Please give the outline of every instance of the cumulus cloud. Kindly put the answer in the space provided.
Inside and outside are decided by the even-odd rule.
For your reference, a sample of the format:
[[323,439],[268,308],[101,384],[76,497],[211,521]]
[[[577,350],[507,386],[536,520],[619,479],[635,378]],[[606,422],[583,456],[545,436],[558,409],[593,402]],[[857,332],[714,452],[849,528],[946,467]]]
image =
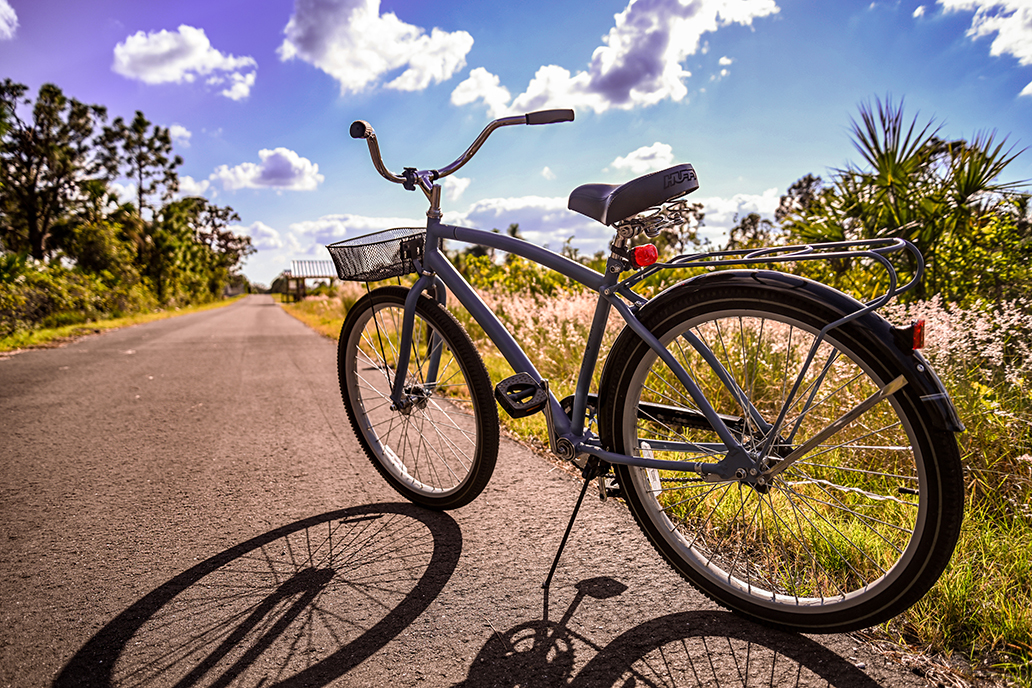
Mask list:
[[495,76],[484,70],[464,81],[453,94],[453,104],[467,104],[478,100],[474,86],[478,83],[489,87],[481,99],[496,116],[503,112],[523,112],[552,107],[572,107],[602,112],[611,108],[627,109],[654,104],[667,99],[679,102],[689,93],[684,81],[692,75],[682,65],[689,56],[700,52],[702,36],[732,24],[751,25],[754,19],[777,13],[779,9],[773,0],[741,0],[737,2],[722,0],[630,0],[625,9],[614,17],[614,25],[594,52],[586,69],[575,73],[556,65],[541,66],[523,93],[515,97],[507,108],[502,108],[503,89]]
[[291,232],[301,238],[302,243],[307,243],[309,252],[320,247],[348,237],[357,237],[376,231],[398,227],[412,227],[425,226],[425,220],[414,220],[410,218],[384,217],[367,217],[349,214],[335,214],[323,216],[315,220],[298,222],[290,225]]
[[446,221],[452,224],[489,229],[496,228],[504,231],[511,223],[518,223],[521,235],[527,240],[538,245],[547,245],[554,250],[558,250],[570,235],[574,237],[572,245],[583,252],[601,250],[611,237],[612,230],[584,216],[567,209],[567,197],[526,197],[485,199],[473,203],[466,212],[458,213],[446,213]]
[[431,84],[447,80],[466,65],[465,58],[473,44],[473,37],[465,31],[448,32],[434,27],[428,35],[424,29],[401,21],[394,13],[380,14],[380,0],[296,0],[294,12],[284,31],[286,37],[278,50],[281,60],[300,59],[324,71],[339,82],[342,94],[359,91],[401,70],[400,74],[387,83],[385,87],[405,91],[423,90]]
[[258,250],[277,250],[284,247],[285,243],[282,237],[278,231],[262,222],[257,221],[248,226],[236,226],[231,229],[240,234],[244,234],[251,237],[253,246]]
[[471,70],[468,78],[460,83],[451,94],[451,101],[454,105],[461,106],[481,101],[486,105],[492,117],[501,117],[508,109],[508,104],[511,98],[510,91],[500,84],[500,78],[496,75],[492,74],[482,67]]
[[246,162],[231,168],[226,165],[219,166],[209,178],[221,182],[225,190],[235,190],[243,188],[273,188],[283,190],[313,190],[325,179],[318,171],[318,165],[288,149],[280,147],[275,149],[264,149],[259,152],[260,163]]
[[[567,209],[567,197],[526,197],[485,199],[472,204],[467,211],[460,213],[446,213],[445,222],[473,227],[506,229],[511,223],[519,223],[521,235],[529,241],[558,250],[569,237],[573,237],[571,244],[585,255],[605,251],[614,233],[611,228]],[[761,194],[737,194],[731,198],[715,197],[702,198],[688,197],[693,202],[700,202],[704,205],[705,223],[701,233],[716,244],[724,243],[729,228],[734,227],[736,215],[739,219],[753,211],[771,220],[780,200],[778,189],[772,187]]]
[[175,143],[179,143],[185,147],[189,147],[192,134],[186,127],[178,124],[174,124],[169,127],[169,133],[171,138]]
[[671,146],[657,141],[654,145],[641,147],[625,156],[617,157],[609,166],[613,168],[628,171],[635,175],[639,175],[652,171],[664,169],[674,164],[674,158]]
[[203,29],[181,24],[176,31],[137,32],[115,46],[113,69],[116,73],[151,84],[192,82],[203,76],[209,86],[227,85],[220,94],[235,100],[246,98],[255,81],[256,61],[251,57],[237,57],[220,52],[212,46]]
[[471,183],[473,179],[454,176],[448,176],[441,180],[442,191],[446,196],[447,200],[454,201],[458,201]]
[[207,180],[196,180],[190,176],[184,175],[179,178],[179,197],[199,196],[203,196],[206,191],[210,188],[210,182]]
[[[996,34],[990,48],[990,54],[994,56],[1009,54],[1018,60],[1019,65],[1026,66],[1032,65],[1032,4],[1027,0],[938,0],[939,4],[948,12],[973,11],[974,15],[967,35],[975,39]],[[1032,81],[1019,94],[1023,96],[1032,96]]]
[[918,19],[924,16],[926,12],[926,8],[924,5],[920,5],[913,11],[913,18]]
[[110,191],[116,198],[118,204],[133,203],[137,202],[137,187],[135,183],[129,183],[124,185],[118,182],[110,182],[108,185]]
[[18,18],[16,12],[6,0],[0,0],[0,40],[10,40],[14,38],[18,25]]
[[[445,222],[462,226],[504,230],[512,223],[518,223],[521,235],[530,242],[557,250],[572,236],[571,245],[587,256],[605,250],[614,233],[613,229],[567,209],[567,197],[528,196],[484,199],[471,204],[466,211],[445,212]],[[246,230],[259,249],[288,247],[296,253],[318,254],[324,251],[323,246],[339,240],[395,227],[422,227],[426,220],[394,217],[372,217],[347,214],[336,214],[291,224],[285,236],[261,223],[256,223]],[[731,198],[711,197],[690,199],[703,204],[706,215],[702,233],[716,243],[722,243],[736,219],[754,211],[771,220],[779,202],[778,189],[772,188],[761,194],[738,194]],[[448,248],[462,248],[455,241]]]
[[715,243],[723,243],[726,239],[727,233],[735,224],[735,217],[739,219],[751,213],[757,213],[763,217],[772,220],[780,201],[780,194],[777,188],[769,188],[761,194],[737,194],[729,198],[717,197],[689,197],[690,202],[698,202],[703,204],[705,214],[704,225],[700,233]]
[[[445,213],[445,222],[472,227],[505,229],[512,223],[518,223],[521,235],[530,242],[557,250],[572,236],[571,244],[585,256],[606,250],[614,234],[613,229],[567,209],[567,197],[523,197],[486,199],[473,203],[466,212]],[[726,241],[727,232],[734,226],[736,216],[740,219],[753,211],[771,220],[780,200],[778,189],[772,187],[761,194],[737,194],[731,198],[713,197],[704,198],[688,197],[693,202],[700,202],[704,205],[705,224],[700,233],[718,245]]]

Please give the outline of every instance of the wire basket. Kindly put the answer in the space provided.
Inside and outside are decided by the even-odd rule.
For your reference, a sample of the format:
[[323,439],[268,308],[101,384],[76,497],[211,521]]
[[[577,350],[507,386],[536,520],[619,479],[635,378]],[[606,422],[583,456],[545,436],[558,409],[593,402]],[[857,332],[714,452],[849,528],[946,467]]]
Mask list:
[[339,279],[353,281],[377,281],[414,273],[416,269],[413,261],[422,258],[425,235],[425,228],[395,228],[351,239],[343,240],[326,246],[333,259]]

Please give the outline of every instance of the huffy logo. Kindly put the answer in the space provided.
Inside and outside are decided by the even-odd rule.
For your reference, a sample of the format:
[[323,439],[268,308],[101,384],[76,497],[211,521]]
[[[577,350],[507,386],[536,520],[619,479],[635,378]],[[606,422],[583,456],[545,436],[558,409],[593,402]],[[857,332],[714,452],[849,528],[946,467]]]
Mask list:
[[697,178],[694,169],[690,167],[686,169],[681,169],[664,176],[664,189],[683,183],[689,180],[693,180]]

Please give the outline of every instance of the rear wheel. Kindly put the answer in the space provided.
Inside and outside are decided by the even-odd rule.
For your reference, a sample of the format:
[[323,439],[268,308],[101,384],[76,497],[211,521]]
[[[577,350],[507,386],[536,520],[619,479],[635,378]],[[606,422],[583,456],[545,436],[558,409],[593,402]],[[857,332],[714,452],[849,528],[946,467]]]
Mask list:
[[434,509],[453,509],[471,502],[488,483],[496,462],[499,440],[497,409],[483,362],[465,331],[443,307],[425,295],[418,300],[408,368],[405,379],[405,393],[409,403],[404,410],[391,410],[390,389],[398,373],[397,362],[405,299],[409,291],[399,287],[384,287],[367,294],[348,311],[338,344],[338,371],[343,401],[354,430],[374,466],[397,491],[412,501]]
[[[719,286],[692,289],[641,316],[645,325],[688,371],[755,463],[756,476],[747,471],[734,481],[708,482],[695,473],[617,466],[617,476],[633,515],[654,546],[677,571],[714,600],[744,615],[780,626],[812,632],[844,631],[869,626],[898,614],[923,596],[937,580],[950,559],[962,521],[963,487],[958,450],[952,433],[936,430],[912,386],[893,392],[889,385],[903,373],[864,327],[851,323],[832,329],[806,364],[821,328],[839,317],[815,298],[756,286]],[[726,450],[683,387],[649,347],[637,337],[621,340],[609,355],[618,367],[604,390],[601,435],[618,452],[659,459],[718,462]],[[763,474],[826,429],[828,434],[778,474],[760,481]],[[719,366],[704,360],[683,334],[692,333],[712,352]],[[851,410],[859,415],[833,432],[827,428]],[[880,391],[888,396],[864,410],[863,402]],[[784,409],[786,418],[775,436],[770,428]],[[793,399],[787,398],[799,374],[803,379]]]

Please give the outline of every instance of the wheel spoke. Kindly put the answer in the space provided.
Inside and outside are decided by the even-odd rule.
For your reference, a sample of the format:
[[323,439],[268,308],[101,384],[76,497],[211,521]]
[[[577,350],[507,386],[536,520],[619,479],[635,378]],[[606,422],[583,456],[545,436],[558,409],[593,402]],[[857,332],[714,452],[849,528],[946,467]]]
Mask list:
[[[673,315],[674,303],[652,320],[667,329],[652,331],[687,372],[747,454],[737,459],[748,469],[738,479],[707,483],[699,475],[618,466],[621,484],[640,525],[679,572],[734,608],[782,610],[791,616],[754,612],[778,623],[800,624],[857,600],[899,608],[899,592],[886,591],[893,581],[906,579],[909,566],[926,590],[944,564],[938,559],[935,574],[926,574],[928,554],[916,549],[927,507],[927,459],[915,433],[927,426],[924,408],[910,406],[907,379],[893,369],[891,363],[866,352],[877,350],[864,339],[874,336],[868,327],[845,325],[822,334],[828,321],[821,319],[819,306],[782,310],[778,299],[760,302],[745,286],[734,294],[712,287],[718,307],[705,307],[706,299],[687,291],[680,321]],[[656,354],[645,347],[627,345],[610,355],[629,357],[621,382],[604,391],[604,398],[621,398],[622,415],[610,415],[618,425],[616,448],[648,442],[654,459],[673,461],[719,459],[728,452],[712,430],[695,419],[702,412]],[[849,626],[847,614],[831,625]],[[745,599],[762,606],[744,607],[736,601]],[[682,411],[651,410],[657,404]]]
[[[494,466],[498,439],[497,413],[486,372],[462,328],[437,304],[421,299],[417,305],[402,398],[396,405],[391,399],[391,384],[399,358],[406,289],[385,286],[354,304],[341,336],[342,390],[348,412],[372,461],[400,492],[414,501],[439,508],[451,508],[467,503],[481,491]],[[484,414],[490,414],[491,420],[485,423]]]

